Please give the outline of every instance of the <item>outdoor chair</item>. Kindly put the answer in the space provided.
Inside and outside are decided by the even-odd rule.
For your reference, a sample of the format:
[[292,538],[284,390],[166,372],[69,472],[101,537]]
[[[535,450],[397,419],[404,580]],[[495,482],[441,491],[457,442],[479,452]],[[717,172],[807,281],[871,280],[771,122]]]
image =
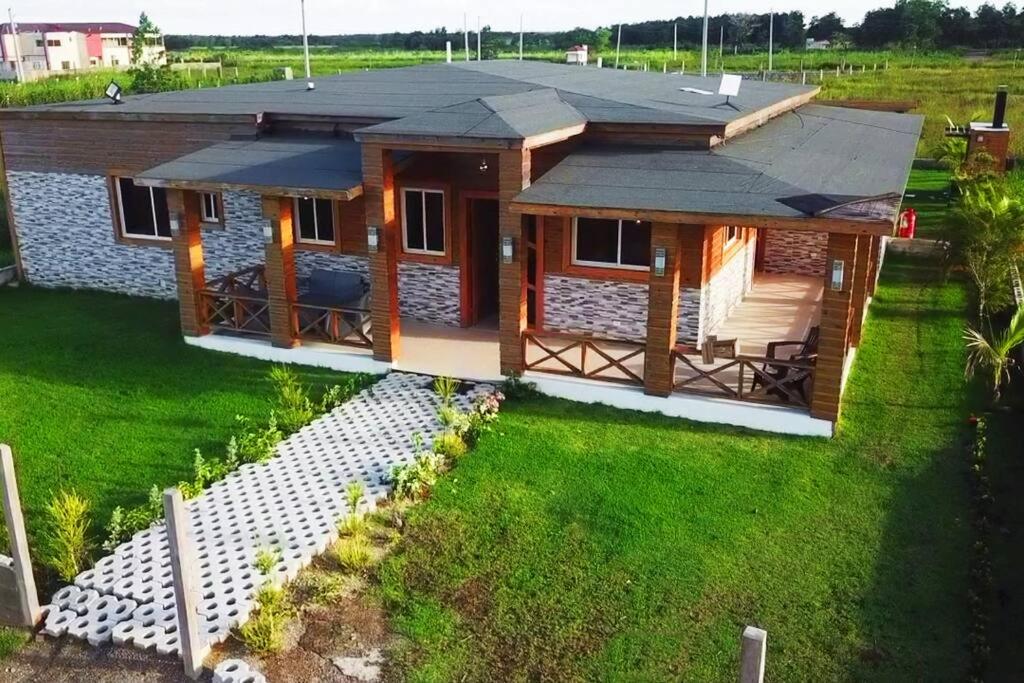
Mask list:
[[[767,394],[774,396],[785,402],[789,402],[790,396],[780,389],[765,380],[765,376],[770,377],[775,382],[786,387],[799,395],[805,404],[809,402],[810,388],[813,377],[813,371],[809,369],[790,365],[784,362],[809,364],[812,368],[816,364],[820,329],[817,325],[809,329],[805,339],[797,341],[782,341],[770,342],[767,347],[766,360],[762,364],[759,373],[755,373],[751,385],[751,391],[764,386]],[[793,352],[786,356],[779,349],[794,348]],[[775,359],[784,363],[772,363]]]
[[[302,284],[302,288],[297,297],[297,303],[312,307],[299,309],[298,321],[301,330],[313,324],[323,313],[316,308],[344,308],[363,309],[368,308],[368,298],[369,286],[365,279],[357,273],[349,271],[336,271],[325,269],[314,269],[309,276]],[[364,321],[364,316],[356,312],[346,312],[341,315],[345,322],[354,327],[360,327]]]

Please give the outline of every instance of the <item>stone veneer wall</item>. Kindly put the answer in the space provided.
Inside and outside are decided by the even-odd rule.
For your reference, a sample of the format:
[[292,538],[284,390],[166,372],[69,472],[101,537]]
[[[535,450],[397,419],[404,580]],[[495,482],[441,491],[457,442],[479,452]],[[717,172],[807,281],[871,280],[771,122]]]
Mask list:
[[[638,341],[646,340],[647,330],[648,287],[646,283],[603,280],[549,274],[544,278],[544,328],[548,330]],[[680,342],[696,343],[701,333],[700,327],[701,293],[699,289],[680,288],[678,336]]]
[[27,281],[40,286],[99,290],[169,299],[177,297],[172,250],[168,248],[126,245],[116,242],[106,181],[103,176],[75,174],[28,172],[8,172],[11,205],[17,229],[19,249]]
[[425,322],[459,327],[461,320],[460,293],[460,268],[456,266],[449,266],[423,263],[411,261],[401,261],[398,267],[399,308],[402,316]]
[[705,334],[715,334],[721,325],[750,290],[753,281],[755,249],[756,242],[752,241],[743,246],[742,252],[734,255],[704,286],[704,325],[703,330]]
[[808,231],[765,230],[764,271],[771,273],[788,273],[821,277],[825,274],[827,254],[828,234]]
[[266,222],[262,217],[261,196],[253,192],[224,192],[222,196],[224,208],[225,222],[223,227],[203,225],[202,230],[202,243],[206,278],[210,280],[264,262],[264,246],[263,227]]

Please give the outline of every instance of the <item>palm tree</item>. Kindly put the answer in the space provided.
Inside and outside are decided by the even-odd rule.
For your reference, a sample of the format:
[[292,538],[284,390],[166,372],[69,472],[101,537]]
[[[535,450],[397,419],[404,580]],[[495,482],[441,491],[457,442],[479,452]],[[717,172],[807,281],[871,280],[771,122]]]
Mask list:
[[966,369],[967,376],[971,377],[980,370],[988,371],[992,386],[994,402],[999,402],[1002,387],[1010,378],[1016,362],[1012,354],[1015,348],[1024,344],[1024,306],[1019,306],[1006,329],[1000,333],[992,333],[991,339],[982,332],[970,327],[964,332],[968,350],[968,359]]

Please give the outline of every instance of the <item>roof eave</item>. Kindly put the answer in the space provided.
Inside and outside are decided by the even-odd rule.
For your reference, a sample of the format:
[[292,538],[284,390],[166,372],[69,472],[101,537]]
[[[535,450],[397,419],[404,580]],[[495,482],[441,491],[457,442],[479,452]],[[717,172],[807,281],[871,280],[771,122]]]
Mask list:
[[224,182],[212,180],[177,180],[141,176],[134,178],[135,184],[142,186],[208,192],[237,191],[252,191],[264,195],[292,197],[310,197],[343,201],[350,201],[363,195],[363,184],[360,182],[348,188],[329,189],[325,188],[309,188],[290,186],[273,186],[258,184]]

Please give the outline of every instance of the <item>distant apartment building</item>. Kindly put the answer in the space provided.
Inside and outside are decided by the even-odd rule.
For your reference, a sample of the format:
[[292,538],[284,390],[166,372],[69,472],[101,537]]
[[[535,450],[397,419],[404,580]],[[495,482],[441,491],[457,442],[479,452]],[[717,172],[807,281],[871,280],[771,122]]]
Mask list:
[[[31,81],[50,76],[97,68],[126,68],[131,66],[131,47],[136,27],[122,23],[17,23],[12,27],[10,23],[0,24],[0,79]],[[142,58],[144,62],[162,65],[166,63],[166,54],[162,36],[151,36],[146,39]]]

